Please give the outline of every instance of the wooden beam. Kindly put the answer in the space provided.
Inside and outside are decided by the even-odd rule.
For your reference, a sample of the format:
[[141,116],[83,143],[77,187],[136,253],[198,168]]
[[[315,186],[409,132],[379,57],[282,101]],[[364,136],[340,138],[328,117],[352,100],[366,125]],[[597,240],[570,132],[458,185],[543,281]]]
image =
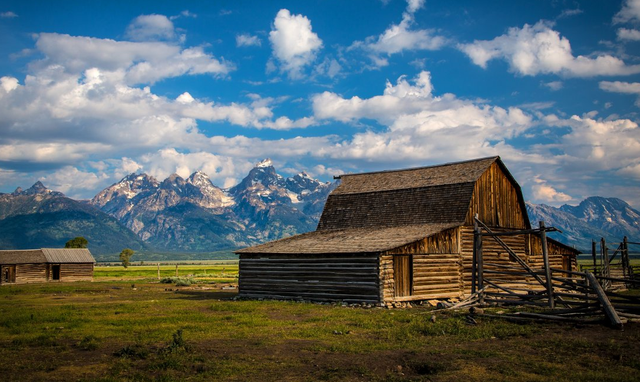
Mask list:
[[588,272],[584,272],[586,277],[597,296],[599,301],[602,306],[609,321],[614,328],[622,329],[623,324],[620,318],[615,310],[606,294],[597,280],[594,275]]

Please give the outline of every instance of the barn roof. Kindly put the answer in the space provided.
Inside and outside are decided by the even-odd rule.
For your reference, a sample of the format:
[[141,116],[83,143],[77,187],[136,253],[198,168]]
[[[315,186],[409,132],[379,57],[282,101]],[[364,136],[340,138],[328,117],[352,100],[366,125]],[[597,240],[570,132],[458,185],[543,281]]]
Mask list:
[[422,224],[397,227],[388,227],[375,229],[365,228],[360,228],[333,230],[320,230],[290,237],[243,249],[235,252],[240,254],[259,253],[290,254],[319,254],[342,253],[375,253],[390,250],[412,242],[420,240],[456,226],[451,224]]
[[96,263],[89,250],[85,248],[81,249],[60,249],[44,248],[42,249],[18,250],[0,250],[0,264],[32,264],[55,263]]
[[456,223],[463,226],[472,199],[475,183],[493,163],[498,162],[506,176],[513,181],[515,187],[519,190],[517,184],[498,156],[428,167],[358,174],[340,175],[341,183],[329,196],[318,226],[318,230],[375,227],[390,227],[407,225]]

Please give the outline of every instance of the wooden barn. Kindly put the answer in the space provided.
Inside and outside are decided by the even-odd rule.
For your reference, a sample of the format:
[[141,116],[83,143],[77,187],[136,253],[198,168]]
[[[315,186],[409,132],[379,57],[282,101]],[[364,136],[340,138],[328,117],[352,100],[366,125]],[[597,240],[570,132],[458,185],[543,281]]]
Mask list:
[[[475,160],[413,169],[342,175],[340,184],[329,196],[316,231],[271,242],[237,251],[240,260],[239,295],[251,298],[270,298],[382,303],[443,298],[460,298],[471,293],[474,238],[474,215],[495,232],[531,229],[521,189],[498,156]],[[515,236],[505,236],[501,239],[531,267],[540,268],[542,262],[541,239],[537,236],[527,234]],[[551,267],[574,269],[577,251],[550,239],[548,244]],[[488,237],[482,237],[484,260],[496,264],[509,264],[514,261],[504,249]]]
[[61,249],[44,248],[29,250],[0,250],[0,285],[48,282],[92,281],[95,261],[89,250],[85,248],[81,249]]

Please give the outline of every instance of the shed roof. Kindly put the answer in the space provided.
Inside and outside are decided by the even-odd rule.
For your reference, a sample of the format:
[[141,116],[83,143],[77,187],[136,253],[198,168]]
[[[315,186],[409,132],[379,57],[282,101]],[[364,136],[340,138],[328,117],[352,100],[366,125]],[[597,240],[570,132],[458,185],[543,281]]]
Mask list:
[[318,254],[351,253],[375,253],[394,249],[406,244],[420,240],[456,226],[455,224],[424,224],[396,227],[388,227],[375,229],[365,228],[360,228],[333,230],[320,230],[290,237],[236,251],[240,254],[262,253],[285,254]]
[[95,260],[88,249],[84,248],[80,249],[59,248],[61,249],[46,248],[42,249],[18,250],[0,250],[0,264],[33,264],[56,263],[95,263]]
[[49,263],[95,263],[95,260],[87,248],[43,248],[42,251],[44,255]]
[[0,250],[0,264],[43,264],[47,262],[42,250],[38,249],[31,249],[29,250]]

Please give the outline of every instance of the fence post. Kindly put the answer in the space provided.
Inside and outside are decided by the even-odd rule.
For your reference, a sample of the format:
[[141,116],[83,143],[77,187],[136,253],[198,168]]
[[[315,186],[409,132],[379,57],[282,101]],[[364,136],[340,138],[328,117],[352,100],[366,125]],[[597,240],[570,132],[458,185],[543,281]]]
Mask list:
[[592,238],[592,250],[593,266],[594,268],[593,273],[596,274],[597,270],[597,262],[596,257],[597,259],[596,252],[596,243]]
[[175,276],[178,277],[178,264],[176,264]]
[[[477,290],[476,286],[477,278],[477,258],[478,260],[477,245],[479,227],[476,219],[478,217],[477,213],[474,217],[473,251],[472,270],[472,278],[471,293],[474,294]],[[481,241],[481,236],[480,239]]]
[[546,284],[549,302],[549,308],[554,309],[555,304],[553,294],[553,290],[551,277],[551,273],[549,265],[548,250],[547,245],[546,230],[544,221],[539,221],[540,232],[540,236],[542,248],[542,253],[543,257],[545,274],[546,278]]
[[[474,236],[478,238],[475,242],[475,248],[477,256],[477,273],[478,271],[477,281],[478,285],[477,290],[481,290],[484,286],[483,277],[483,252],[482,246],[483,248],[483,242],[481,233],[481,229],[478,227],[476,232]],[[482,301],[482,296],[481,299]]]
[[[601,266],[600,275],[606,277],[610,277],[609,264],[608,249],[606,245],[606,241],[603,236],[601,239]],[[602,285],[605,290],[607,290],[609,286],[609,281],[605,279],[602,279]]]

